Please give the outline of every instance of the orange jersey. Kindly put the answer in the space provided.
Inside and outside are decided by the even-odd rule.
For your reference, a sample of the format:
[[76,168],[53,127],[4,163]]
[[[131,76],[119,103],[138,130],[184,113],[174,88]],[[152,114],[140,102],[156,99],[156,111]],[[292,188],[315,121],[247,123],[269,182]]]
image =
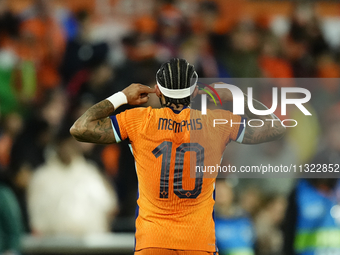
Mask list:
[[117,141],[129,139],[135,160],[138,180],[138,191],[136,227],[136,238],[135,251],[147,248],[160,248],[216,252],[215,237],[215,228],[213,216],[214,196],[214,185],[216,176],[211,175],[205,178],[199,173],[191,172],[197,165],[214,166],[219,165],[226,145],[232,140],[236,140],[241,133],[239,124],[229,125],[217,125],[213,128],[213,119],[225,119],[237,123],[241,122],[241,117],[224,110],[208,111],[208,115],[201,115],[200,111],[187,108],[177,112],[167,107],[159,109],[149,107],[132,109],[111,117],[114,133]]
[[137,251],[135,251],[134,255],[176,255],[218,255],[218,253],[216,252],[195,251],[194,252],[190,250],[189,251],[183,250],[178,250],[159,248],[148,248]]

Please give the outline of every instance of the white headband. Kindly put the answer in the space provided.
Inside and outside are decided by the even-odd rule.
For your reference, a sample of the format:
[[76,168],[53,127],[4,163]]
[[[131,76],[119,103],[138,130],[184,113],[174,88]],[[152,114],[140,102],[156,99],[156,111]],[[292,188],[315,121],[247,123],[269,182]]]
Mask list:
[[163,95],[169,97],[169,98],[178,99],[189,97],[194,91],[196,87],[198,78],[196,74],[196,80],[194,84],[188,88],[182,89],[169,89],[164,87],[159,83],[157,79],[157,84],[160,90]]

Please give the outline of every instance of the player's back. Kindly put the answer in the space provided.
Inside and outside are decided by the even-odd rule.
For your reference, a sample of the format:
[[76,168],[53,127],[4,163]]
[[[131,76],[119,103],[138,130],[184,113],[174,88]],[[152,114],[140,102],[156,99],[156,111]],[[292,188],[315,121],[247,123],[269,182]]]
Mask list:
[[236,124],[233,129],[227,126],[213,128],[213,118],[232,118],[239,122],[239,116],[233,116],[230,112],[219,110],[213,114],[203,115],[198,111],[187,108],[179,112],[167,107],[155,110],[150,107],[132,109],[118,115],[113,120],[116,135],[122,139],[129,138],[136,163],[136,168],[139,186],[138,187],[139,193],[136,223],[136,250],[151,247],[186,250],[199,250],[212,252],[216,251],[215,242],[215,232],[213,215],[215,175],[206,176],[200,171],[195,172],[196,166],[215,166],[219,164],[225,147],[231,137],[233,139],[237,136],[238,128]]

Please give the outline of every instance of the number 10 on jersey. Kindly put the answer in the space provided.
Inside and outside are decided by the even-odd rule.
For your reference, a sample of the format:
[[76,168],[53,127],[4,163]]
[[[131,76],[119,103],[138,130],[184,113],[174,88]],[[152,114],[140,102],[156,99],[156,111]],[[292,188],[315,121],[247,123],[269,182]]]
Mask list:
[[[190,171],[190,169],[184,169],[184,157],[185,153],[191,151],[196,152],[196,165],[200,166],[204,166],[204,148],[200,144],[196,143],[183,143],[176,148],[175,163],[173,181],[173,188],[174,192],[179,198],[184,199],[195,199],[201,192],[203,181],[203,172],[200,171],[196,172],[195,181],[195,185],[194,189],[190,190],[183,190],[183,171]],[[169,183],[170,163],[172,156],[172,142],[164,141],[153,150],[152,152],[156,158],[160,157],[162,154],[162,159],[160,181],[160,198],[167,199],[169,195]]]

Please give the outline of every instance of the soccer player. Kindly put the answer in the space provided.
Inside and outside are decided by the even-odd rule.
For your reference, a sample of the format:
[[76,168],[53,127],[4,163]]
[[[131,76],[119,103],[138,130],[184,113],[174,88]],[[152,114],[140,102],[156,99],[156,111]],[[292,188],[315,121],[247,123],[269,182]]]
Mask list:
[[[135,243],[135,255],[171,254],[217,254],[213,213],[214,199],[213,195],[215,178],[203,178],[203,173],[196,173],[196,178],[190,178],[190,163],[191,159],[196,159],[196,166],[215,166],[220,163],[225,147],[232,140],[246,144],[254,144],[276,140],[284,134],[285,129],[279,121],[266,121],[262,127],[252,127],[244,125],[245,121],[241,117],[224,110],[208,110],[207,115],[202,115],[200,111],[190,109],[190,98],[198,94],[197,83],[197,74],[193,66],[183,59],[172,59],[162,65],[156,75],[157,85],[153,88],[139,84],[134,84],[89,108],[72,126],[70,132],[78,141],[104,144],[117,143],[128,138],[134,156],[138,181],[138,192]],[[160,98],[162,109],[144,108],[136,108],[114,115],[114,111],[122,104],[139,105],[148,102],[149,93],[155,93]],[[248,118],[279,120],[275,115],[257,116],[251,113],[245,103],[245,112]],[[213,119],[226,119],[239,124],[212,126]],[[232,94],[228,89],[223,89],[218,92],[224,101],[232,101]],[[259,110],[267,108],[258,101],[253,100],[254,107]]]

